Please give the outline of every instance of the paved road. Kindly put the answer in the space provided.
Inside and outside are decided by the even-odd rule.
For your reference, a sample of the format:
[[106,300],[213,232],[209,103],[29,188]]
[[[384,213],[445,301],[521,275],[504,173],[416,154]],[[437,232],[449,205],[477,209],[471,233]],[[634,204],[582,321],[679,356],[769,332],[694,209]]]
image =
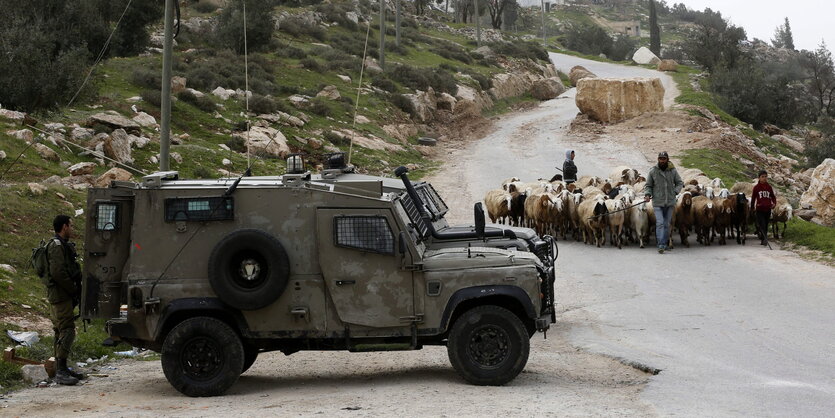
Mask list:
[[[649,384],[640,397],[662,415],[708,416],[832,416],[835,401],[835,269],[803,260],[791,253],[779,250],[769,251],[749,240],[749,246],[678,247],[671,254],[659,255],[650,249],[599,249],[572,242],[561,242],[559,284],[563,312],[559,320],[570,325],[568,335],[571,343],[586,350],[641,363],[662,370]],[[614,139],[581,144],[566,135],[566,128],[576,113],[572,91],[531,111],[502,118],[497,123],[497,132],[450,154],[450,163],[430,178],[438,190],[457,190],[444,196],[453,208],[450,217],[457,222],[471,222],[472,204],[507,177],[518,176],[528,181],[551,176],[566,147],[578,149],[578,165],[583,174],[607,175],[610,167],[621,164],[647,168],[650,163],[632,144]],[[600,76],[644,76],[647,70],[639,67],[622,67],[552,53],[552,60],[565,71],[580,63]]]

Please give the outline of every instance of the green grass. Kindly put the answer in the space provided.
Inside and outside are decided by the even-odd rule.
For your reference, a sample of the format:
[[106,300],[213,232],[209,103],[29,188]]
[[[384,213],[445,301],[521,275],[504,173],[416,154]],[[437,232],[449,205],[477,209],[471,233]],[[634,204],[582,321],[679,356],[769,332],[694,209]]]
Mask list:
[[21,366],[13,364],[0,360],[0,389],[0,393],[1,393],[17,389],[23,386],[21,368]]
[[683,167],[688,168],[697,168],[704,171],[707,176],[711,178],[720,177],[726,185],[730,186],[737,182],[745,181],[749,183],[756,173],[752,172],[735,158],[732,154],[724,150],[716,149],[691,149],[684,151],[683,155],[679,156]]
[[835,255],[835,228],[821,226],[798,218],[793,218],[788,224],[785,234],[785,240],[801,245],[813,250],[820,251],[831,257]]
[[715,114],[723,121],[732,126],[736,126],[742,124],[740,120],[734,117],[723,110],[716,104],[712,95],[706,91],[695,91],[692,86],[690,79],[691,75],[700,73],[700,71],[691,67],[686,66],[679,64],[678,71],[671,74],[681,94],[676,99],[677,103],[685,104],[703,107]]
[[488,117],[496,116],[502,114],[507,113],[512,111],[522,104],[527,103],[539,103],[540,101],[532,97],[529,92],[524,95],[516,97],[507,98],[495,101],[493,108],[483,111],[483,116]]

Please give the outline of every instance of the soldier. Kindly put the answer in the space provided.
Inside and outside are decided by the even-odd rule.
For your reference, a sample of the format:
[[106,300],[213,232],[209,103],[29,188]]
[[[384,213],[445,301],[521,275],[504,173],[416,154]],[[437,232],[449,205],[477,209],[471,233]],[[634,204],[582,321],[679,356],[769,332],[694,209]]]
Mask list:
[[56,360],[56,372],[55,381],[62,385],[76,385],[84,376],[69,369],[67,365],[67,360],[76,334],[74,321],[73,310],[80,300],[81,268],[76,260],[77,256],[74,243],[69,242],[73,235],[73,228],[71,218],[65,215],[57,215],[53,222],[55,237],[49,242],[47,250],[49,265],[47,287],[47,297],[51,307],[51,317],[55,334],[54,353]]

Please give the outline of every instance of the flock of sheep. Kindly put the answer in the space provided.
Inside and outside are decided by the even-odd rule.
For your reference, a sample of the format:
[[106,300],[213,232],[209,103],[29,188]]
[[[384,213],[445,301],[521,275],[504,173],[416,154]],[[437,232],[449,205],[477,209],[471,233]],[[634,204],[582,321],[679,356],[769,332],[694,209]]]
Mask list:
[[[607,229],[610,244],[619,248],[631,242],[639,244],[642,249],[649,241],[656,222],[651,202],[644,202],[643,193],[646,180],[637,170],[625,166],[615,167],[608,179],[585,175],[575,183],[566,185],[563,181],[542,180],[528,184],[515,177],[505,180],[500,188],[487,192],[484,199],[488,214],[492,222],[533,228],[541,235],[547,234],[565,239],[570,235],[586,244],[605,245]],[[749,224],[755,220],[749,208],[754,183],[737,183],[729,191],[720,178],[711,179],[698,169],[684,169],[679,172],[685,185],[677,197],[668,247],[672,249],[674,230],[679,236],[683,245],[689,247],[688,236],[694,231],[699,244],[709,245],[718,237],[719,246],[726,244],[726,238],[735,239],[738,244],[745,244]],[[771,220],[774,238],[779,238],[779,223],[783,223],[783,234],[792,214],[792,208],[785,198],[777,197],[777,207],[772,210]]]

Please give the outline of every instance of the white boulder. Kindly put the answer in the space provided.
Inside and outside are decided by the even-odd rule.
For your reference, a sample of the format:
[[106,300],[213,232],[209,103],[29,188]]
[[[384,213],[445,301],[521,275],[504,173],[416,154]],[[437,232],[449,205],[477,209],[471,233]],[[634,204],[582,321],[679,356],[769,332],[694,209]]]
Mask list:
[[661,62],[660,58],[658,57],[651,51],[646,47],[642,47],[636,51],[632,58],[635,63],[642,65],[656,65]]

